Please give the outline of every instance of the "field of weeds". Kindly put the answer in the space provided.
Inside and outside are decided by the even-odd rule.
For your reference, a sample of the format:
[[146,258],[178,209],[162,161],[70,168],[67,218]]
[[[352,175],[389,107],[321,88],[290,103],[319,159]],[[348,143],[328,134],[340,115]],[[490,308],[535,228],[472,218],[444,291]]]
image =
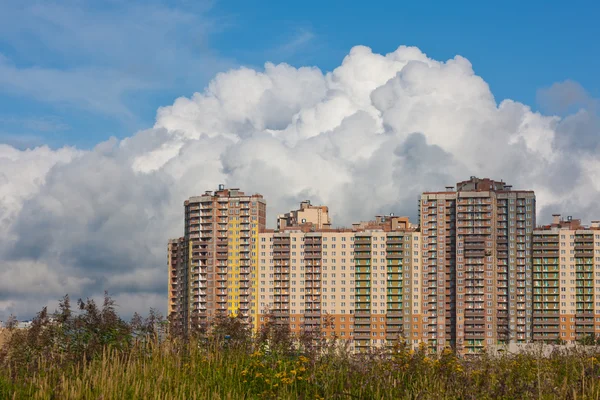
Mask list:
[[279,354],[245,348],[230,348],[193,342],[184,344],[146,342],[135,346],[127,352],[108,348],[89,361],[65,364],[56,363],[41,356],[34,371],[19,370],[19,366],[4,368],[0,378],[0,397],[10,399],[311,399],[594,399],[600,398],[600,353],[592,356],[572,350],[567,354],[555,354],[541,359],[532,353],[493,358],[484,356],[469,360],[458,359],[450,350],[433,358],[422,351],[414,351],[398,348],[389,354],[352,355],[334,351],[318,356]]
[[363,399],[600,399],[600,349],[592,347],[567,349],[544,356],[534,347],[529,351],[493,357],[485,354],[470,358],[458,357],[449,349],[438,355],[428,354],[424,348],[412,350],[399,343],[393,349],[355,356],[337,343],[319,341],[315,335],[293,339],[285,327],[270,323],[257,335],[252,335],[243,323],[234,318],[225,318],[187,337],[161,337],[154,329],[157,325],[155,317],[126,323],[118,319],[109,301],[100,309],[89,303],[80,303],[79,312],[72,312],[68,305],[55,314],[51,321],[43,311],[27,331],[14,331],[0,353],[0,398],[15,399]]

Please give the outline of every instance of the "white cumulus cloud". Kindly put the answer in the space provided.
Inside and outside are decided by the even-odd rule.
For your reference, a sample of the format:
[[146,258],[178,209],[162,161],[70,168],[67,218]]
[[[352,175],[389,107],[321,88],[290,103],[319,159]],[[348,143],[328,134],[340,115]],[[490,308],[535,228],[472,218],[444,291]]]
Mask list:
[[[374,54],[368,47],[354,47],[337,69],[325,73],[313,67],[266,64],[263,70],[240,68],[218,74],[204,90],[158,110],[155,126],[121,141],[111,139],[86,152],[68,148],[53,151],[45,147],[24,151],[0,145],[0,235],[4,239],[0,251],[0,320],[10,313],[27,314],[68,292],[74,296],[97,296],[106,289],[122,300],[121,309],[125,314],[151,307],[166,308],[166,241],[181,234],[183,229],[183,200],[223,183],[252,193],[259,192],[266,196],[270,219],[307,198],[330,206],[335,226],[390,212],[417,217],[417,195],[424,190],[437,190],[473,175],[503,179],[518,188],[537,190],[539,218],[546,221],[549,214],[562,211],[589,220],[599,215],[594,203],[600,191],[600,163],[594,153],[599,144],[597,109],[585,106],[570,116],[543,115],[516,101],[495,99],[484,79],[476,75],[469,61],[459,56],[444,62],[431,59],[417,48],[402,46],[390,54]],[[559,96],[573,91],[549,90],[547,96]],[[563,104],[554,98],[548,102]]]

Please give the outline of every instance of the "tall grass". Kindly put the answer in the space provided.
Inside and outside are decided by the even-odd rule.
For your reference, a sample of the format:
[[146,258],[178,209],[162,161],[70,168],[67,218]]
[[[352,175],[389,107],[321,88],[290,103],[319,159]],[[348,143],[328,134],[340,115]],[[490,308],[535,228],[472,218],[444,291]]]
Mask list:
[[[177,337],[161,340],[150,328],[137,335],[120,331],[125,337],[107,335],[111,340],[103,342],[95,334],[105,338],[112,325],[102,325],[102,319],[87,318],[101,325],[81,325],[78,330],[55,329],[53,324],[34,325],[33,331],[13,332],[0,354],[0,399],[309,399],[600,399],[600,351],[597,347],[573,348],[543,356],[535,347],[522,353],[493,356],[484,354],[471,358],[461,358],[449,350],[437,355],[428,354],[424,348],[413,350],[400,343],[391,349],[362,354],[351,354],[341,343],[317,341],[315,336],[294,341],[286,329],[269,323],[259,335],[253,336],[235,318],[218,321],[203,334],[185,338]],[[112,316],[108,319],[123,329],[123,324]],[[95,315],[92,306],[83,314]]]
[[311,358],[300,355],[274,354],[243,347],[226,348],[215,344],[148,341],[136,344],[127,352],[106,347],[98,357],[71,364],[52,363],[40,355],[39,369],[31,374],[24,372],[11,376],[11,370],[3,370],[0,376],[0,397],[8,399],[252,399],[259,398],[276,399],[554,399],[558,398],[581,399],[600,399],[600,354],[573,350],[542,357],[534,352],[496,357],[483,355],[473,359],[462,359],[448,351],[434,358],[422,351],[416,352],[400,347],[387,354],[356,355],[335,351]]

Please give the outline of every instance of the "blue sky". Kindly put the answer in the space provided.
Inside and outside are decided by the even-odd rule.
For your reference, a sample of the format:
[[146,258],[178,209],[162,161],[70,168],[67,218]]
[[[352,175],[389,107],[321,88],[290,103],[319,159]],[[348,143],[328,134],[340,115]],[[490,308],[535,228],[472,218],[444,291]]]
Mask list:
[[353,45],[363,44],[380,53],[392,52],[401,44],[417,46],[433,59],[444,60],[459,54],[470,60],[476,72],[488,82],[497,100],[509,98],[523,102],[537,109],[536,94],[539,89],[567,79],[579,82],[592,98],[600,98],[600,55],[598,48],[600,6],[593,1],[520,1],[486,2],[311,1],[292,2],[270,1],[155,1],[136,2],[69,0],[57,2],[0,0],[0,141],[22,148],[45,144],[55,147],[66,145],[88,148],[112,136],[121,138],[153,125],[157,107],[171,104],[175,98],[202,90],[215,73],[242,65],[260,68],[266,61],[290,63],[295,66],[313,65],[327,71],[337,66]]
[[[536,190],[539,222],[545,223],[556,211],[588,221],[598,219],[600,130],[600,57],[597,43],[599,6],[592,2],[514,1],[488,2],[315,1],[97,0],[0,0],[0,141],[22,149],[45,145],[26,152],[0,145],[0,319],[11,313],[26,317],[68,292],[74,296],[96,296],[107,290],[115,295],[125,314],[166,305],[164,260],[166,239],[182,235],[182,201],[222,183],[266,196],[271,227],[274,215],[294,208],[305,198],[330,207],[336,227],[391,212],[416,218],[415,200],[422,191],[438,189],[473,175],[504,179],[519,188]],[[330,80],[314,69],[281,66],[260,71],[230,69],[244,66],[261,70],[267,61],[332,71],[357,44],[372,48],[357,48]],[[534,114],[527,106],[509,102],[494,108],[503,99],[513,99],[548,114],[559,112],[563,119]],[[202,91],[219,72],[224,72],[207,92],[191,101],[175,99]],[[463,58],[441,64],[459,54],[470,61],[478,79]],[[157,129],[152,129],[159,107],[174,105],[161,111]],[[423,53],[400,45],[417,46]]]

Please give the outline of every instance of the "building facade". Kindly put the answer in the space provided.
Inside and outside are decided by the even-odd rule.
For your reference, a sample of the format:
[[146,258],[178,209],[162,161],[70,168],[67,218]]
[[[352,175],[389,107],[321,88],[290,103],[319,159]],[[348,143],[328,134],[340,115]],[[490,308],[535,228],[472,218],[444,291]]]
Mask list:
[[419,225],[412,224],[407,217],[382,216],[344,228],[332,228],[328,207],[302,202],[300,208],[278,216],[278,229],[266,229],[266,203],[261,195],[248,196],[236,189],[220,189],[185,201],[185,231],[183,237],[168,241],[169,284],[169,314],[173,323],[186,327],[222,315],[241,315],[257,328],[269,320],[288,325],[293,333],[316,330],[327,336],[348,340],[353,349],[359,351],[390,344],[401,338],[415,346],[424,341],[432,352],[452,347],[463,353],[476,352],[499,345],[525,343],[535,340],[572,342],[591,334],[600,335],[600,222],[585,227],[577,220],[556,218],[551,225],[536,227],[536,199],[532,190],[515,190],[504,182],[472,177],[442,191],[422,193],[419,200]]
[[315,206],[311,204],[310,200],[305,200],[300,203],[300,208],[296,210],[293,210],[287,213],[278,215],[277,222],[277,229],[280,230],[287,228],[309,223],[318,229],[331,228],[331,220],[329,216],[329,211],[327,206]]
[[600,335],[600,222],[594,221],[591,226],[585,226],[578,220],[569,217],[565,220],[558,214],[553,216],[552,224],[540,227],[534,231],[533,248],[533,339],[546,342],[570,342],[582,340],[587,337]]
[[169,292],[178,294],[169,309],[174,311],[169,315],[174,323],[187,329],[191,323],[202,323],[221,315],[234,315],[241,314],[249,322],[256,324],[257,307],[252,297],[256,284],[251,271],[252,266],[257,264],[256,252],[252,248],[257,243],[259,231],[266,229],[266,203],[261,195],[247,195],[238,189],[227,189],[221,184],[215,192],[207,191],[201,196],[192,197],[185,201],[184,238],[169,241],[170,269],[176,286],[170,285]]
[[258,303],[261,313],[258,324],[263,323],[269,318],[275,318],[277,322],[288,324],[294,333],[319,328],[326,335],[348,340],[355,350],[366,350],[373,346],[379,346],[392,343],[401,337],[406,337],[417,345],[421,337],[419,297],[420,289],[420,258],[413,256],[413,251],[418,252],[420,235],[416,226],[412,225],[406,217],[382,216],[373,221],[356,224],[346,229],[320,229],[310,223],[287,227],[282,230],[259,233]]
[[424,335],[431,348],[440,350],[446,346],[456,347],[467,352],[479,351],[488,346],[512,343],[523,343],[531,340],[532,306],[532,241],[536,215],[534,191],[513,190],[511,186],[503,182],[471,177],[470,180],[457,183],[456,188],[448,186],[444,192],[426,192],[421,195],[419,206],[425,293],[427,297],[427,305],[425,314]]
[[189,294],[188,289],[188,273],[185,267],[187,256],[187,247],[184,237],[176,239],[171,239],[168,243],[168,265],[169,275],[168,288],[169,286],[168,294],[169,298],[168,303],[168,315],[171,319],[173,324],[179,329],[183,329],[185,324],[189,317],[188,312],[188,298]]

